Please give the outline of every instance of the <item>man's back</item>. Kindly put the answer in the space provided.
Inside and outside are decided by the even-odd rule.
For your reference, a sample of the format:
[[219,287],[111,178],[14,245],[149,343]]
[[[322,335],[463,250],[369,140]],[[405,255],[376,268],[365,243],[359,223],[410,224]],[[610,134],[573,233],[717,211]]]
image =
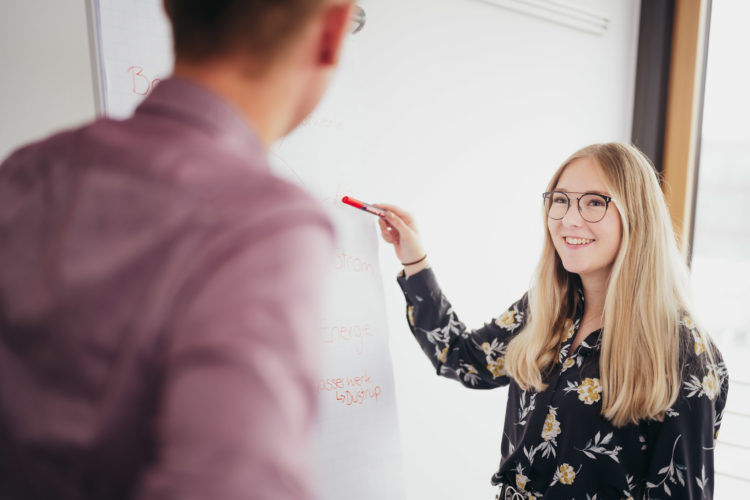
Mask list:
[[128,121],[104,120],[18,151],[0,169],[0,449],[0,498],[131,498],[133,485],[144,498],[245,498],[249,487],[256,488],[258,498],[305,498],[309,487],[285,472],[308,466],[294,444],[303,440],[314,406],[312,341],[305,334],[314,330],[316,286],[330,250],[331,227],[309,196],[269,174],[264,150],[244,120],[216,96],[187,81],[165,80]]

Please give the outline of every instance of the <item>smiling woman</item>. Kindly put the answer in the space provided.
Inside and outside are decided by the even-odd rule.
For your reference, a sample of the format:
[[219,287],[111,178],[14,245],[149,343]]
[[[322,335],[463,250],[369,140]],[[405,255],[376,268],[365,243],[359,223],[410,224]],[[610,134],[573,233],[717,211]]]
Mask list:
[[[710,498],[713,487],[713,447],[726,399],[728,381],[722,356],[705,333],[691,320],[686,268],[680,259],[670,219],[653,166],[641,152],[630,145],[611,143],[588,146],[571,155],[553,175],[544,194],[545,244],[531,289],[496,320],[469,331],[454,312],[426,261],[406,266],[398,281],[405,295],[410,329],[438,372],[471,388],[509,387],[500,466],[491,481],[500,488],[500,498],[623,498],[669,497]],[[425,252],[412,218],[396,206],[379,205],[389,213],[379,220],[384,240],[393,245],[400,262],[410,262]]]
[[[601,168],[593,158],[583,157],[571,161],[564,170],[553,193],[557,193],[546,205],[549,230],[554,246],[567,272],[579,274],[584,282],[584,289],[605,289],[614,259],[620,246],[621,232],[620,214],[615,204],[608,210],[612,197],[601,194],[609,191],[602,177]],[[577,199],[578,210],[568,210],[570,199],[568,193],[583,193]]]

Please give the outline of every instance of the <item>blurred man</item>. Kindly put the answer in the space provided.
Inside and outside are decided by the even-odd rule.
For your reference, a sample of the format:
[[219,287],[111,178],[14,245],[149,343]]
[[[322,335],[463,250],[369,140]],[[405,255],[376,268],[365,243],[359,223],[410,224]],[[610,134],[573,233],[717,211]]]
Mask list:
[[316,323],[318,287],[332,250],[332,225],[309,195],[271,175],[266,156],[268,145],[297,126],[317,104],[338,61],[342,41],[349,28],[354,3],[348,0],[165,0],[165,7],[173,27],[176,61],[173,77],[162,82],[127,121],[100,120],[15,151],[0,167],[0,497],[4,499],[98,499],[300,500],[310,498],[308,441],[315,403],[315,359],[311,334]]

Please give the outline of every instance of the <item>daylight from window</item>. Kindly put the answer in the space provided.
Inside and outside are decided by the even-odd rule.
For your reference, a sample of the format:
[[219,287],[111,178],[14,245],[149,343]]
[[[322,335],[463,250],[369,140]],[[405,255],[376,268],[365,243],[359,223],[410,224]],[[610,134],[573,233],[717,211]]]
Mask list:
[[715,498],[727,498],[750,488],[750,433],[746,430],[750,425],[750,62],[746,56],[750,45],[750,33],[745,24],[750,17],[750,3],[745,0],[714,0],[712,4],[701,147],[698,178],[692,265],[692,281],[698,318],[718,344],[728,365],[730,380],[728,402],[716,448],[716,483]]

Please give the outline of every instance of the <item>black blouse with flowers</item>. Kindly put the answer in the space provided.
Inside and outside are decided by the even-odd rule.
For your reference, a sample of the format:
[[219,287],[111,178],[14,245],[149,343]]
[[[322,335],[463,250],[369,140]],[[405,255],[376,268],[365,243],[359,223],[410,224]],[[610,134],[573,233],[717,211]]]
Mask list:
[[684,353],[685,365],[681,395],[662,421],[648,420],[617,428],[601,415],[601,386],[599,376],[600,330],[589,335],[573,353],[569,352],[583,314],[583,295],[579,289],[580,306],[566,324],[558,361],[544,382],[549,385],[543,392],[523,391],[504,371],[504,354],[510,340],[523,329],[527,316],[527,296],[522,298],[501,315],[477,330],[469,331],[460,321],[440,289],[431,268],[407,278],[402,275],[397,278],[407,300],[407,317],[411,330],[440,375],[455,379],[470,388],[485,389],[509,385],[500,467],[491,479],[493,484],[506,483],[516,488],[527,498],[562,499],[711,499],[713,490],[713,449],[727,395],[728,379],[725,365],[716,350],[716,364],[707,366],[706,345],[701,343],[691,320],[686,316],[681,323],[684,334],[691,336],[689,352]]

